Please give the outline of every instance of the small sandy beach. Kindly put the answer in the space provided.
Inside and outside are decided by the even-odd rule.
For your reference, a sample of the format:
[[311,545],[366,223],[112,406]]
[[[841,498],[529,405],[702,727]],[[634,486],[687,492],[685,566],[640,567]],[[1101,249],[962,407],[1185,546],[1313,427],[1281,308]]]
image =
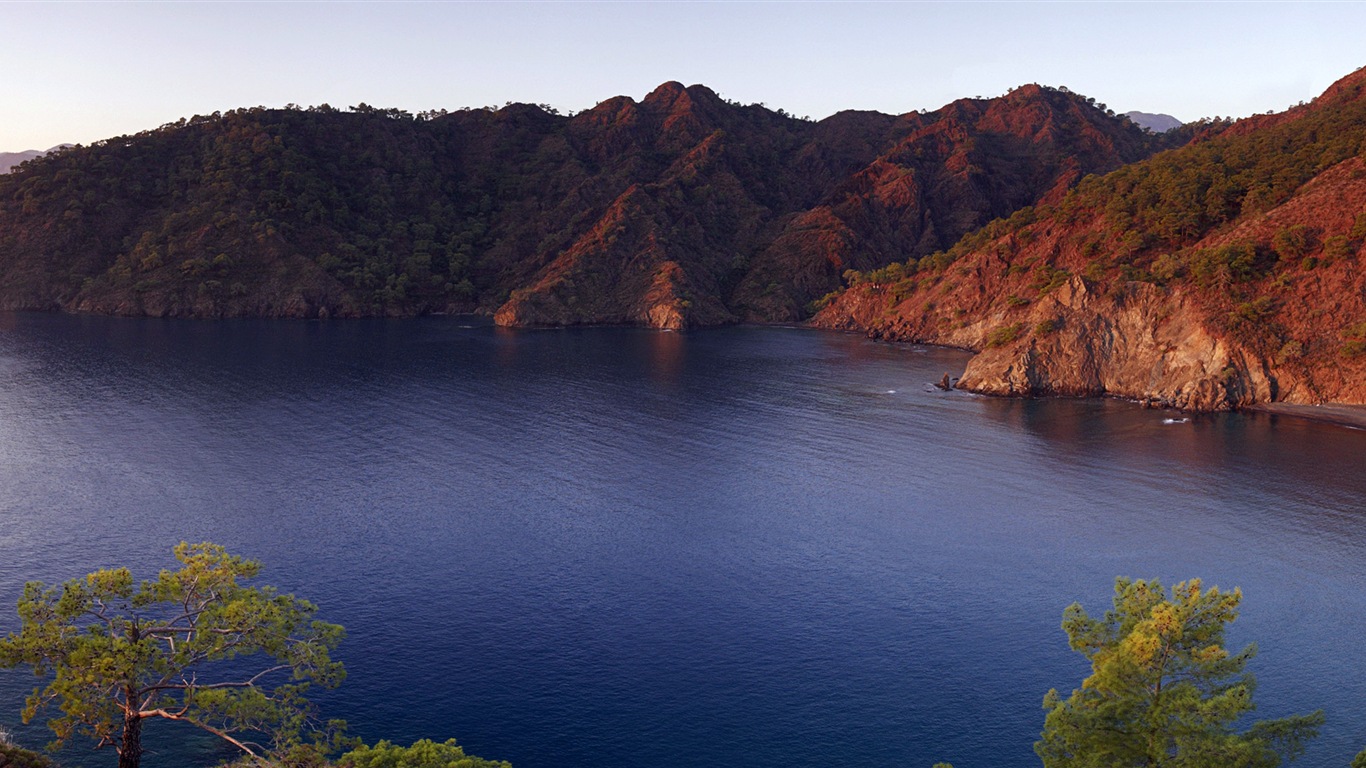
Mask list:
[[1304,418],[1317,421],[1332,423],[1353,428],[1366,430],[1366,405],[1329,404],[1317,405],[1278,403],[1268,403],[1253,406],[1247,410]]

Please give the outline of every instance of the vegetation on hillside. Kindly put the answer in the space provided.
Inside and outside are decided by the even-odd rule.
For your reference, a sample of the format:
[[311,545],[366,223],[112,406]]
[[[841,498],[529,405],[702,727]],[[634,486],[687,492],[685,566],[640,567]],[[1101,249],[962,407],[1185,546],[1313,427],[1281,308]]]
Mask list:
[[[1060,200],[1023,208],[968,234],[948,249],[874,269],[845,273],[849,294],[835,292],[821,299],[819,324],[858,329],[889,338],[1001,350],[979,365],[971,384],[1002,393],[1110,394],[1203,409],[1234,408],[1293,397],[1295,402],[1365,402],[1366,282],[1359,263],[1366,252],[1366,74],[1365,68],[1339,81],[1319,98],[1281,114],[1203,125],[1190,143],[1103,175],[1087,177]],[[1122,335],[1106,334],[1127,310],[1135,325]],[[1026,364],[1026,349],[1038,352]]]
[[468,265],[486,227],[480,197],[468,194],[452,179],[440,136],[431,120],[389,110],[360,109],[346,113],[323,107],[309,110],[244,109],[183,121],[152,131],[59,151],[0,181],[0,219],[8,223],[0,237],[0,252],[24,271],[8,278],[10,285],[26,277],[56,291],[56,302],[76,292],[93,296],[122,291],[135,295],[169,291],[191,305],[224,305],[280,280],[297,282],[305,290],[339,286],[356,312],[415,311],[473,297]]
[[[1362,211],[1349,231],[1328,236],[1311,224],[1290,225],[1262,241],[1228,243],[1214,250],[1191,247],[1239,219],[1266,211],[1284,202],[1316,176],[1346,160],[1366,156],[1366,78],[1350,78],[1314,102],[1273,118],[1253,118],[1249,125],[1218,122],[1205,124],[1195,141],[1109,173],[1085,178],[1057,204],[1026,207],[967,235],[948,249],[869,272],[848,275],[852,283],[907,281],[919,272],[939,273],[968,254],[992,250],[1006,257],[1035,237],[1042,226],[1064,228],[1061,246],[1074,245],[1087,258],[1083,267],[1096,282],[1113,275],[1127,279],[1165,284],[1185,281],[1203,286],[1245,283],[1281,269],[1314,268],[1356,252],[1366,240],[1366,211]],[[1039,287],[1045,291],[1053,284],[1050,279]]]
[[507,316],[519,322],[645,321],[644,307],[664,300],[696,322],[798,317],[809,300],[837,286],[842,269],[874,267],[944,247],[982,223],[1063,191],[1084,175],[1143,157],[1177,139],[1152,136],[1076,94],[1032,85],[993,100],[962,100],[935,112],[899,116],[846,112],[815,124],[763,108],[729,103],[705,88],[670,83],[638,102],[620,96],[569,118],[530,105],[414,115],[390,108],[251,108],[190,118],[142,133],[59,150],[0,179],[0,307],[187,316],[401,315],[495,309],[514,297]]

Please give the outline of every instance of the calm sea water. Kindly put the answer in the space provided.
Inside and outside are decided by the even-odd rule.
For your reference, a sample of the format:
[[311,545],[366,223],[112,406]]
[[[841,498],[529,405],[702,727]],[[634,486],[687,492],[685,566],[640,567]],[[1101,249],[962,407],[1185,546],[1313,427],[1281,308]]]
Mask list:
[[[1047,689],[1071,690],[1087,672],[1059,629],[1061,610],[1075,600],[1102,612],[1118,574],[1241,586],[1247,596],[1232,641],[1257,641],[1260,717],[1325,708],[1329,723],[1301,765],[1344,766],[1366,739],[1366,433],[1274,417],[1214,416],[1170,425],[1166,414],[1115,401],[1000,401],[932,390],[925,384],[964,366],[963,353],[873,343],[855,336],[776,328],[735,328],[678,334],[626,329],[507,331],[454,318],[350,322],[194,322],[0,314],[0,604],[12,606],[25,579],[59,581],[122,563],[148,575],[168,564],[174,542],[212,540],[265,563],[265,580],[313,600],[350,632],[342,653],[351,677],[322,703],[367,740],[457,737],[471,752],[529,768],[892,766],[1031,766]],[[209,765],[224,755],[207,741],[161,730],[149,768]],[[0,725],[15,728],[28,673],[0,671]],[[66,764],[112,764],[112,755],[74,752]],[[42,744],[44,731],[29,727],[19,738]],[[17,624],[6,607],[0,631]]]

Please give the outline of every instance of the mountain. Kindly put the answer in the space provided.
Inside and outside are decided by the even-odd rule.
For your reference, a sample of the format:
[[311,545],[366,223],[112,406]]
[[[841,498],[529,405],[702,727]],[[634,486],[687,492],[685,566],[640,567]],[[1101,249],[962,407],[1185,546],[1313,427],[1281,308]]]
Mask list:
[[1222,410],[1276,403],[1366,403],[1366,151],[1366,67],[1341,80],[1312,102],[1283,113],[1203,126],[1190,144],[1082,183],[1056,203],[1029,208],[974,232],[945,252],[853,276],[854,286],[830,302],[814,320],[819,326],[860,330],[882,338],[950,345],[979,351],[961,377],[958,386],[978,392],[1014,395],[1114,395],[1194,410]]
[[531,105],[419,115],[376,108],[245,109],[184,120],[151,131],[64,150],[0,178],[0,306],[163,316],[354,316],[480,310],[506,325],[634,323],[673,328],[748,320],[793,320],[807,316],[812,301],[839,287],[846,269],[870,269],[947,248],[969,231],[1030,204],[1055,202],[1087,174],[1108,171],[1189,139],[1190,134],[1153,136],[1066,90],[1027,85],[996,99],[963,99],[934,112],[899,115],[847,111],[815,123],[762,107],[728,102],[704,86],[665,83],[640,101],[618,96],[574,116],[562,116]]
[[41,156],[44,152],[36,150],[30,150],[26,151],[9,153],[0,153],[0,174],[9,173],[12,168],[26,161]]
[[69,144],[61,144],[46,150],[31,150],[13,153],[0,153],[0,174],[8,173],[15,167],[24,162],[72,146]]
[[1161,113],[1147,113],[1139,111],[1131,111],[1123,114],[1140,127],[1156,133],[1164,133],[1181,127],[1184,123],[1171,115]]

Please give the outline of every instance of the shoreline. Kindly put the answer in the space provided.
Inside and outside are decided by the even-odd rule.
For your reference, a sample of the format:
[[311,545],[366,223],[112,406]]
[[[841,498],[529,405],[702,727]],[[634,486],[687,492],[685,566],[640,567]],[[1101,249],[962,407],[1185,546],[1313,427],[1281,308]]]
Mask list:
[[[1327,403],[1318,405],[1273,402],[1250,405],[1237,410],[1241,412],[1293,417],[1358,430],[1366,431],[1366,404]],[[220,321],[225,319],[314,320],[415,319],[423,317],[486,319],[488,315],[474,313],[428,313],[418,315],[311,318],[290,316],[272,317],[176,317],[159,319]],[[812,325],[807,321],[767,322],[744,321],[740,322],[687,328],[682,330],[706,330],[712,328],[752,326],[821,331],[868,336],[867,333],[851,329],[839,329]],[[155,318],[150,315],[112,315],[95,312],[78,312],[59,307],[45,310],[23,309],[2,309],[6,313],[22,313],[84,315],[110,317]],[[635,323],[605,323],[568,326],[514,326],[526,330],[560,330],[573,327],[639,327],[664,332],[673,330],[653,328]],[[924,346],[973,353],[977,351],[956,346],[923,342],[892,340],[870,337],[877,341],[909,346]],[[1092,397],[1134,400],[1129,396],[1107,393]],[[996,396],[988,393],[972,392],[979,395]],[[1059,395],[1036,395],[1035,398]]]
[[1327,403],[1320,405],[1298,404],[1275,402],[1252,405],[1244,409],[1248,412],[1292,417],[1359,430],[1366,430],[1366,405],[1357,405],[1338,403]]

